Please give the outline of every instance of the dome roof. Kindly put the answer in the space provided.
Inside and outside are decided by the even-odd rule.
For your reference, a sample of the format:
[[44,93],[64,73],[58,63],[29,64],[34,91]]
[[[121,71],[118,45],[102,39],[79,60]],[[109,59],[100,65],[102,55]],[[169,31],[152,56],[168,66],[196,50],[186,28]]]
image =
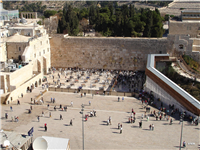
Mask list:
[[27,20],[24,18],[23,17],[20,21],[20,23],[27,23]]

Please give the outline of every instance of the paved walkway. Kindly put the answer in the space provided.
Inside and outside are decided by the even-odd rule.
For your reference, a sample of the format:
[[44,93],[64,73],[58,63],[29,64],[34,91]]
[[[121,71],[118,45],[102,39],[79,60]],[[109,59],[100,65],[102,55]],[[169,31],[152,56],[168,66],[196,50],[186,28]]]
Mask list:
[[[16,105],[16,102],[10,105],[1,105],[1,128],[5,130],[10,130],[26,134],[31,127],[34,127],[34,139],[39,136],[44,136],[42,135],[66,138],[70,138],[70,145],[72,150],[78,149],[82,149],[82,116],[79,112],[81,111],[81,104],[85,104],[84,116],[94,109],[97,111],[97,117],[89,117],[88,121],[84,123],[85,149],[153,149],[151,150],[159,149],[179,149],[181,126],[178,120],[174,120],[173,125],[169,125],[169,122],[165,120],[157,121],[154,117],[150,117],[149,121],[144,117],[142,128],[138,128],[141,115],[145,112],[140,101],[131,97],[126,97],[123,103],[121,99],[119,103],[116,96],[102,96],[96,95],[92,98],[89,94],[81,98],[79,94],[59,92],[48,92],[43,95],[44,101],[44,105],[32,105],[33,109],[31,114],[27,113],[31,105],[30,102],[31,97],[37,96],[42,89],[40,86],[31,93],[24,95],[24,98],[19,98],[21,105]],[[186,140],[187,146],[185,149],[198,149],[199,141],[199,126],[189,125],[186,121],[183,124],[183,140]],[[52,108],[56,105],[58,109],[60,104],[64,105],[70,105],[71,101],[73,101],[73,107],[69,106],[67,112],[57,109],[55,112]],[[136,123],[127,123],[132,107],[136,113]],[[118,123],[122,123],[123,127],[123,133],[119,135],[119,131],[117,127]],[[11,122],[11,116],[19,116],[19,122]],[[106,122],[110,115],[112,119],[112,125],[107,126]],[[154,131],[149,131],[149,125],[154,123],[155,127]],[[44,117],[40,117],[40,121],[39,123],[36,116],[41,115],[44,110]],[[47,123],[48,131],[44,133],[44,124]],[[54,105],[50,100],[51,97],[55,98],[56,102]],[[6,120],[3,115],[7,112],[8,114],[8,119]],[[73,119],[73,126],[69,126],[70,120]],[[13,112],[10,111],[10,106],[13,105]],[[47,108],[47,104],[51,104],[49,110]],[[60,120],[60,113],[63,117],[63,120]],[[91,106],[87,105],[90,100],[91,102]],[[51,112],[52,118],[49,117],[49,112]],[[151,111],[157,110],[151,107]],[[194,146],[190,144],[194,142]]]

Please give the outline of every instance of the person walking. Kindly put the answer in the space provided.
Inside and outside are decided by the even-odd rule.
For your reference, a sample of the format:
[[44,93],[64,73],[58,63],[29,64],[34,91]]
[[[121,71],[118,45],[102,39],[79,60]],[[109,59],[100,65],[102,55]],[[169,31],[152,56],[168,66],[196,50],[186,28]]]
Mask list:
[[139,123],[139,128],[142,128],[142,119]]
[[49,109],[49,103],[47,106],[47,109]]
[[47,130],[47,124],[45,124],[45,133]]
[[89,106],[91,106],[91,101],[89,101]]
[[109,118],[107,121],[107,125],[109,125]]
[[8,118],[8,114],[6,112],[5,114],[5,118],[7,119]]
[[49,117],[51,117],[51,112],[49,112]]
[[17,101],[17,105],[20,105],[20,101],[18,99]]
[[63,120],[61,113],[60,115],[60,120]]
[[118,97],[118,103],[120,101],[120,97]]
[[118,123],[118,129],[120,129],[120,123]]
[[120,134],[122,134],[122,125],[120,129]]
[[109,116],[109,122],[111,126],[111,116]]
[[53,102],[53,98],[51,96],[51,104]]
[[72,119],[70,121],[70,126],[73,126]]
[[149,128],[150,131],[152,127],[150,123]]
[[171,118],[170,121],[170,125],[172,125],[173,120]]
[[154,124],[152,124],[152,132],[154,129]]
[[10,105],[10,110],[13,111],[12,105],[11,107]]
[[183,141],[183,147],[186,147],[186,143],[187,142]]
[[17,115],[16,119],[17,123],[19,121],[19,117]]
[[124,97],[122,97],[122,103],[124,101]]
[[71,100],[71,107],[73,107],[73,102]]
[[44,117],[44,112],[42,110],[42,117]]
[[40,117],[38,115],[37,120],[38,118],[38,123],[40,121]]

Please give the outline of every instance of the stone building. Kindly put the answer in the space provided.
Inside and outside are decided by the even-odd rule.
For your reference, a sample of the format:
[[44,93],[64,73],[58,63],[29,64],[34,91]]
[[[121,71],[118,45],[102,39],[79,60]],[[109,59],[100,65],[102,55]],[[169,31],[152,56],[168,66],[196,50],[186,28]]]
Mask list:
[[196,11],[189,10],[185,11],[182,11],[181,17],[182,15],[182,21],[172,20],[169,21],[169,30],[168,41],[171,41],[169,42],[174,44],[170,53],[173,55],[174,52],[178,52],[180,54],[186,54],[190,56],[200,64],[200,15],[199,11],[195,10]]
[[21,24],[19,23],[7,28],[9,36],[7,38],[6,36],[1,38],[0,56],[1,58],[1,70],[0,74],[1,82],[0,86],[1,90],[1,93],[5,93],[3,99],[9,94],[7,98],[9,100],[15,99],[23,93],[25,93],[32,88],[37,87],[42,81],[43,75],[47,74],[48,70],[51,66],[50,53],[50,48],[49,37],[45,30],[43,26],[40,26],[36,24]]

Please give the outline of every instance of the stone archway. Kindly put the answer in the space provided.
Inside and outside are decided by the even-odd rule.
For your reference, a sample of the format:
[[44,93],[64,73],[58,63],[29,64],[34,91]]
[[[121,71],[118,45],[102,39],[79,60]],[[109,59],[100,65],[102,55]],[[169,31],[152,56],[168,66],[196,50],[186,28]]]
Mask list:
[[31,90],[29,89],[31,88],[27,87],[27,91]]
[[34,84],[31,84],[31,90],[35,89],[34,88]]
[[43,57],[43,68],[42,66],[43,70],[43,74],[46,75],[47,73],[47,66],[46,59],[47,58]]
[[39,82],[35,81],[35,87],[38,87],[38,83]]
[[23,17],[27,19],[28,19],[32,18],[37,19],[37,12],[21,12],[21,19]]
[[39,79],[39,85],[41,85],[41,79]]

